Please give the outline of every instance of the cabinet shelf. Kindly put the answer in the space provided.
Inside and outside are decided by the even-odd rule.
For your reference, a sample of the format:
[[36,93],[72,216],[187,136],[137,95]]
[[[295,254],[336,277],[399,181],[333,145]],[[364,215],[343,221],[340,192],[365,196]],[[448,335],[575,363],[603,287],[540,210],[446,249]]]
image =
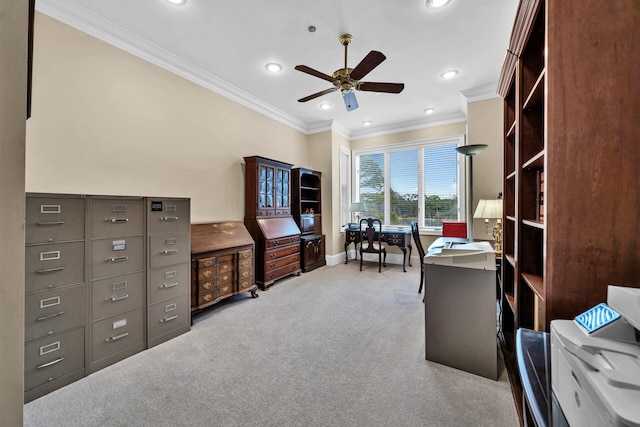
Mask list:
[[300,189],[303,190],[320,191],[320,189],[316,187],[305,186],[301,186]]
[[515,120],[509,129],[506,134],[506,138],[510,139],[514,137],[515,135],[516,123]]
[[512,216],[506,216],[506,219],[513,222],[516,222],[516,218]]
[[544,99],[544,91],[545,69],[543,69],[535,82],[533,87],[523,105],[523,111],[529,111],[542,108]]
[[505,257],[507,261],[511,264],[511,266],[515,267],[516,261],[515,263],[515,258],[513,254],[506,254]]
[[544,221],[525,219],[522,220],[523,225],[525,225],[536,228],[542,230],[544,230],[545,226]]
[[522,273],[521,275],[524,281],[543,302],[544,300],[544,286],[543,277],[538,275],[526,273]]
[[523,164],[523,169],[542,169],[544,168],[544,164],[545,150],[542,150],[536,154],[524,163]]
[[508,180],[512,180],[515,179],[516,173],[514,170],[513,172],[512,172],[506,176],[507,181]]
[[513,294],[505,292],[505,297],[509,307],[511,310],[511,311],[515,313],[515,299]]

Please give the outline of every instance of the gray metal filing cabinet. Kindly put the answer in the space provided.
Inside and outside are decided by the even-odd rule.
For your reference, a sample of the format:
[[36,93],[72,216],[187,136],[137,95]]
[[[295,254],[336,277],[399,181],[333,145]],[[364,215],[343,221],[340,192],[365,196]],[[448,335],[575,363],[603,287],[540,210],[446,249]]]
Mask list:
[[85,202],[82,197],[69,195],[49,195],[41,197],[26,197],[25,255],[25,372],[24,389],[27,402],[81,378],[85,375],[85,328],[87,315],[86,296],[85,243]]
[[190,330],[190,200],[186,198],[159,198],[114,196],[45,194],[26,193],[25,263],[25,403],[135,354]]
[[190,315],[190,203],[189,199],[148,198],[146,201],[148,241],[148,304],[147,315],[148,323],[147,346],[150,348],[190,330]]
[[145,291],[145,231],[144,202],[143,198],[113,197],[104,198],[95,196],[88,199],[91,236],[90,250],[91,292],[90,363],[90,372],[94,372],[143,350],[145,346],[144,325]]

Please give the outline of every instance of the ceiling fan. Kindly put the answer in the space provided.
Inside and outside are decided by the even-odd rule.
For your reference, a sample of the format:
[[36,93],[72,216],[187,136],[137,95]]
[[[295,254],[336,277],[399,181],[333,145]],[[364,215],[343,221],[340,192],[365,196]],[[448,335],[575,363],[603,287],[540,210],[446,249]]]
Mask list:
[[348,112],[354,110],[359,107],[353,90],[392,93],[400,93],[404,88],[404,83],[398,83],[362,82],[360,80],[386,59],[385,55],[378,51],[370,51],[361,62],[352,69],[347,67],[347,54],[348,46],[352,40],[352,35],[348,34],[344,34],[339,37],[340,42],[344,47],[344,67],[335,71],[331,76],[318,71],[304,65],[298,65],[294,69],[331,82],[335,87],[308,96],[298,100],[298,102],[305,102],[340,89]]

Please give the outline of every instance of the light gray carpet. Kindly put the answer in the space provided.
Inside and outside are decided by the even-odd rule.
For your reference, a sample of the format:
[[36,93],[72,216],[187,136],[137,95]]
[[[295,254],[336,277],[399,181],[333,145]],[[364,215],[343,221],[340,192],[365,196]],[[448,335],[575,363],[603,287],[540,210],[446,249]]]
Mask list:
[[194,317],[195,324],[190,332],[152,349],[144,351],[24,406],[24,426],[405,426],[518,426],[518,420],[506,374],[494,381],[425,360],[424,335],[424,311],[421,294],[417,293],[420,272],[416,265],[403,274],[401,266],[390,265],[379,275],[376,263],[367,263],[362,273],[357,262],[329,267],[280,281],[256,299],[243,295],[231,298]]

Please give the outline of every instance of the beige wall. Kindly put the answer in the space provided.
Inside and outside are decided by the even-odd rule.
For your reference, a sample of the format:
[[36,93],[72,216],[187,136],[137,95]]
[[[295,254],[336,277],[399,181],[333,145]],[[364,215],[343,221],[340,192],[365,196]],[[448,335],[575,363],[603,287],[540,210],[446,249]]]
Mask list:
[[0,4],[0,96],[0,196],[3,206],[0,227],[1,242],[0,247],[0,270],[2,277],[0,284],[0,299],[2,306],[0,313],[0,425],[9,427],[22,425],[24,338],[24,170],[27,57],[27,0],[3,0]]
[[191,197],[192,201],[192,223],[244,219],[244,156],[259,155],[301,166],[307,164],[307,136],[254,111],[41,14],[36,17],[33,117],[27,127],[26,189],[30,192],[47,192]]

